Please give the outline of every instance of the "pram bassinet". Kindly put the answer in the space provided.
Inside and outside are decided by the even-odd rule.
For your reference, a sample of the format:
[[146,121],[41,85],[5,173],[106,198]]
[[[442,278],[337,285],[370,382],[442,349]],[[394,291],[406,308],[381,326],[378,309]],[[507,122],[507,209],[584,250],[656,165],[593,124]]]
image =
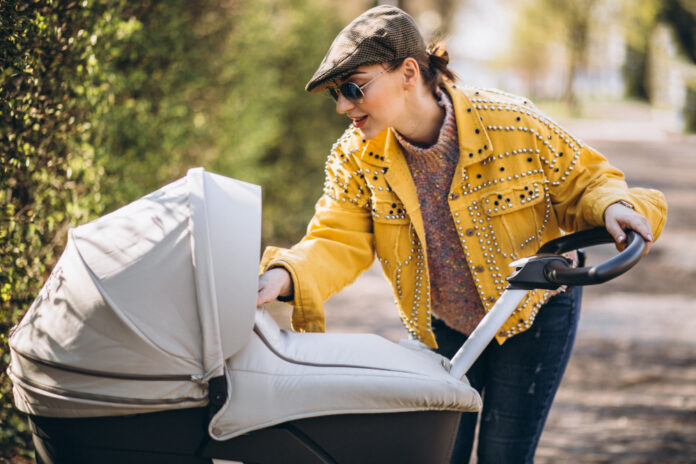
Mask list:
[[[450,411],[448,423],[461,412],[480,409],[480,396],[466,383],[448,375],[447,362],[432,353],[400,346],[373,335],[289,333],[278,329],[271,317],[255,308],[261,225],[261,188],[198,169],[191,169],[186,177],[95,221],[71,230],[64,252],[43,289],[11,337],[12,362],[9,369],[17,407],[45,426],[54,417],[63,428],[69,418],[79,418],[77,424],[89,424],[88,418],[157,414],[177,410],[203,411],[210,403],[210,384],[221,385],[220,404],[208,415],[202,415],[209,437],[221,442],[292,421],[349,414],[405,413],[421,411]],[[233,454],[217,455],[213,452],[208,457],[235,458]],[[194,447],[199,456],[203,447],[199,444]]]

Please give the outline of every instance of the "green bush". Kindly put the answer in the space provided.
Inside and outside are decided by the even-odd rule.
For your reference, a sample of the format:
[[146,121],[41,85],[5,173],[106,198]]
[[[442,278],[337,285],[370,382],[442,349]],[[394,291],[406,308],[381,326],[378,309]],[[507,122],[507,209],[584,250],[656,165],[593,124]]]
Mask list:
[[[234,7],[228,9],[213,2],[184,2],[176,9],[169,3],[159,2],[137,20],[132,17],[120,26],[110,21],[100,62],[105,69],[113,103],[103,110],[104,134],[97,145],[103,152],[105,174],[101,187],[107,209],[112,209],[185,174],[189,167],[200,165],[219,173],[262,185],[264,192],[264,240],[295,241],[303,232],[322,188],[324,161],[332,144],[345,127],[347,120],[336,115],[331,99],[305,93],[303,87],[318,65],[340,25],[314,0],[257,0],[232,3]],[[186,31],[186,40],[182,40],[182,31]]]
[[50,272],[64,245],[67,229],[105,213],[184,175],[188,168],[199,165],[219,173],[261,184],[264,189],[264,240],[290,242],[300,237],[322,188],[324,158],[348,121],[335,115],[330,99],[308,95],[302,90],[340,26],[321,0],[140,1],[110,0],[57,1],[53,0],[3,0],[0,4],[0,276],[0,424],[0,460],[27,451],[29,444],[25,421],[12,407],[11,384],[4,372],[9,362],[7,339],[10,327],[18,322]]
[[0,454],[10,454],[28,447],[26,425],[12,408],[9,380],[3,372],[9,361],[7,342],[8,329],[17,322],[43,282],[62,247],[68,226],[100,212],[97,181],[100,171],[88,142],[92,120],[91,102],[84,83],[90,80],[89,60],[94,48],[92,33],[99,14],[73,3],[27,2],[8,0],[0,3],[0,205],[0,296],[2,307],[0,314],[0,355],[3,374],[0,392]]
[[304,86],[314,72],[340,26],[334,16],[321,9],[310,8],[307,0],[278,1],[274,0],[260,0],[244,4],[237,14],[239,28],[225,61],[235,63],[228,77],[233,83],[217,118],[219,125],[220,156],[208,165],[214,170],[262,185],[264,190],[264,240],[295,242],[304,231],[313,211],[313,205],[322,193],[325,160],[332,145],[348,124],[347,118],[336,114],[333,101],[324,95],[310,95],[304,91]]

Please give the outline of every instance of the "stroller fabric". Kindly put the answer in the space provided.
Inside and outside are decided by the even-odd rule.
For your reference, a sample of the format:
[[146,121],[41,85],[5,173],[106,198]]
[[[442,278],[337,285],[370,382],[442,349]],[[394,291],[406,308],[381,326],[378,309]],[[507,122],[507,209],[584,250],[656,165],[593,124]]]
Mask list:
[[293,333],[280,330],[270,316],[255,307],[260,251],[261,223],[261,188],[195,168],[187,176],[97,220],[71,230],[64,252],[44,287],[10,338],[12,361],[8,371],[13,382],[16,407],[29,414],[48,417],[81,417],[114,416],[207,406],[209,379],[226,376],[227,400],[209,423],[211,438],[222,441],[258,429],[296,419],[334,414],[403,412],[428,410],[475,411],[481,407],[481,398],[472,387],[448,374],[449,361],[426,350],[406,348],[375,335]]

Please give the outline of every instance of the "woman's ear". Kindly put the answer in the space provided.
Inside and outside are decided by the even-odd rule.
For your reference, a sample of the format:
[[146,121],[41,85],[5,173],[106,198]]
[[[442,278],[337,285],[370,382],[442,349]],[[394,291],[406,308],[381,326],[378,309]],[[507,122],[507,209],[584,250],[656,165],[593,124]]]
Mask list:
[[420,80],[420,71],[419,66],[416,60],[410,57],[408,57],[403,61],[402,65],[402,69],[403,83],[405,88],[415,88]]

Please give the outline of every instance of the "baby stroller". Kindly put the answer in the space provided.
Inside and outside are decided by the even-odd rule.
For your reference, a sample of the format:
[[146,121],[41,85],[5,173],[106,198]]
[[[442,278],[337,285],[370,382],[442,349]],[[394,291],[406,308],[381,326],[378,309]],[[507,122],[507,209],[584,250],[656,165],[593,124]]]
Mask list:
[[393,343],[375,335],[296,333],[280,330],[268,313],[255,307],[260,249],[261,188],[195,168],[179,180],[104,217],[71,230],[65,251],[29,311],[10,335],[12,361],[8,371],[13,382],[16,407],[28,414],[38,463],[267,463],[448,462],[461,413],[480,410],[481,399],[463,376],[529,289],[603,282],[625,271],[639,260],[645,244],[636,233],[629,233],[629,247],[599,267],[573,269],[560,253],[584,246],[612,241],[607,232],[595,230],[567,236],[545,245],[538,256],[522,260],[509,280],[511,285],[451,362],[416,342]]

